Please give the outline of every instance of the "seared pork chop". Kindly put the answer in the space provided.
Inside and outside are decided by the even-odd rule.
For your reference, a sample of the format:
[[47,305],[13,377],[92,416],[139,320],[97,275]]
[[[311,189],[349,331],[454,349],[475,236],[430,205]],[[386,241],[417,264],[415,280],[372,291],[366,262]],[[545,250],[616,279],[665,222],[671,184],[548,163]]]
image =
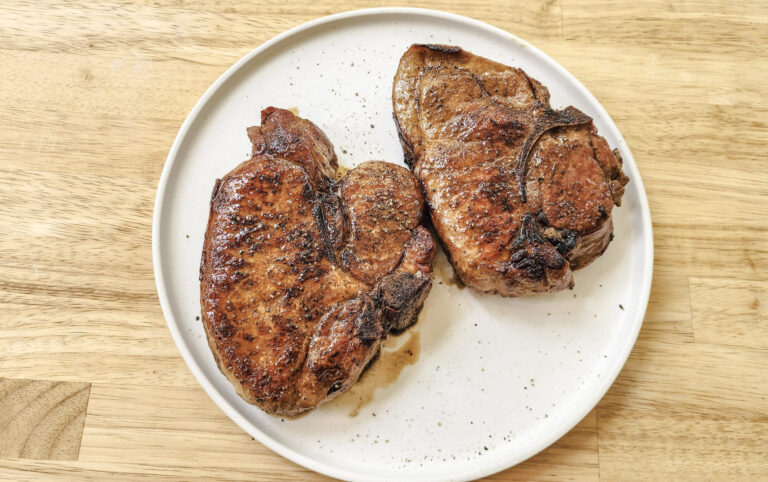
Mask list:
[[409,170],[386,162],[366,162],[348,172],[340,182],[332,180],[338,166],[333,147],[319,127],[284,110],[269,107],[262,112],[262,125],[247,129],[253,145],[252,157],[217,182],[212,196],[200,271],[202,316],[209,344],[219,367],[244,399],[272,414],[293,415],[306,411],[350,388],[379,350],[380,342],[388,332],[405,329],[414,321],[430,288],[435,246],[430,233],[420,225],[424,201],[420,185]]
[[573,286],[572,270],[584,267],[603,253],[612,238],[612,206],[619,205],[628,179],[621,170],[621,158],[610,149],[605,139],[598,135],[591,118],[572,106],[560,111],[550,108],[548,89],[520,69],[508,67],[454,47],[435,45],[414,45],[402,56],[393,84],[394,114],[406,160],[423,184],[433,224],[458,275],[462,282],[483,292],[514,296],[557,291]]

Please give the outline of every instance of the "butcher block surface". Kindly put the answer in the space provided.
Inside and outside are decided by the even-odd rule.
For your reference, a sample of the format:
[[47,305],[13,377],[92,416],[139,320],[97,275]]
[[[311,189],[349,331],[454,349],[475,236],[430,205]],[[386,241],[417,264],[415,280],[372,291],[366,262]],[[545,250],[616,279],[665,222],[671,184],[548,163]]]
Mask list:
[[[0,5],[0,289],[0,479],[55,477],[95,479],[150,477],[172,479],[218,478],[263,480],[323,478],[279,456],[252,439],[225,416],[196,383],[172,341],[159,306],[153,277],[151,230],[154,195],[166,155],[185,116],[209,85],[238,58],[286,29],[334,12],[376,6],[366,1],[159,2],[133,1],[75,2],[11,0]],[[491,23],[535,44],[578,77],[611,114],[633,152],[647,190],[653,220],[656,259],[650,304],[639,339],[623,371],[602,401],[578,426],[547,450],[491,480],[768,479],[768,65],[768,5],[759,1],[722,2],[709,0],[497,2],[434,0],[414,5],[458,13]]]

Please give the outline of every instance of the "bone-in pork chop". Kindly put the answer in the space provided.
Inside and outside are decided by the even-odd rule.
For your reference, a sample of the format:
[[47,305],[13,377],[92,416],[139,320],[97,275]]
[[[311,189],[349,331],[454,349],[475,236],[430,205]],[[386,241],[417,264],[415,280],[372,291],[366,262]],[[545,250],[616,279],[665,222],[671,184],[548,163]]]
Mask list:
[[628,180],[621,170],[621,160],[598,133],[590,117],[573,107],[554,111],[550,106],[548,89],[519,69],[509,67],[452,47],[437,45],[413,45],[402,57],[394,79],[393,92],[394,114],[407,162],[424,186],[432,222],[458,275],[465,284],[484,292],[515,296],[556,291],[572,287],[572,270],[584,267],[603,253],[612,238],[612,207],[619,204]]
[[348,172],[340,182],[332,180],[338,166],[332,144],[317,126],[282,109],[269,108],[262,111],[262,125],[247,129],[253,145],[252,157],[215,183],[200,270],[203,321],[208,341],[218,365],[244,399],[274,414],[293,415],[310,409],[348,389],[379,350],[381,340],[388,332],[402,330],[414,322],[430,287],[435,246],[431,234],[420,225],[424,201],[420,185],[409,170],[386,162],[366,162]]

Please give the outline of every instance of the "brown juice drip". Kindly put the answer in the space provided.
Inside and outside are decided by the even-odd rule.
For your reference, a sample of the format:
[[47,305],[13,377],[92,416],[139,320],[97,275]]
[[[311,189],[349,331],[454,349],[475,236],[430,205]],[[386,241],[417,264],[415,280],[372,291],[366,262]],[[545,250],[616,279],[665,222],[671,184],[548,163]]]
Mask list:
[[411,329],[397,336],[390,336],[383,341],[378,356],[363,373],[358,381],[347,391],[328,403],[328,406],[336,406],[348,408],[350,417],[356,417],[362,408],[373,400],[377,389],[386,387],[394,383],[399,377],[402,371],[406,366],[415,364],[419,358],[420,350],[420,333]]

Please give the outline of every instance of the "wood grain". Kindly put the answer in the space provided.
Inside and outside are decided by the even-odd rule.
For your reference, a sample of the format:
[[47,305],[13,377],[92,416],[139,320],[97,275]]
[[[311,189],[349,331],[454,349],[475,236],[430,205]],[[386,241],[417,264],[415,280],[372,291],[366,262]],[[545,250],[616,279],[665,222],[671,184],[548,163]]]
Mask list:
[[76,460],[79,453],[89,395],[90,383],[55,382],[36,380],[20,380],[0,378],[0,457],[5,458],[65,460]]
[[[187,0],[7,1],[0,6],[0,314],[0,377],[32,381],[46,400],[92,384],[81,442],[59,450],[42,436],[37,461],[18,457],[22,452],[8,452],[7,432],[0,433],[0,479],[72,478],[97,480],[148,477],[163,479],[309,479],[322,478],[276,455],[243,433],[217,409],[192,378],[171,340],[157,302],[152,271],[151,222],[154,194],[165,157],[181,122],[202,93],[233,62],[274,35],[306,21],[340,11],[398,2],[271,0],[252,2]],[[654,225],[656,260],[650,305],[638,342],[624,370],[597,408],[568,436],[531,460],[494,476],[494,480],[768,479],[768,297],[768,166],[765,155],[768,138],[768,4],[758,0],[631,0],[477,1],[428,0],[413,5],[459,13],[488,22],[531,41],[575,74],[610,112],[635,154],[649,197]],[[0,426],[20,404],[3,395],[0,406]],[[88,397],[86,389],[69,400]]]
[[693,323],[696,341],[710,343],[768,349],[768,282],[736,281],[729,279],[692,278],[690,284]]

